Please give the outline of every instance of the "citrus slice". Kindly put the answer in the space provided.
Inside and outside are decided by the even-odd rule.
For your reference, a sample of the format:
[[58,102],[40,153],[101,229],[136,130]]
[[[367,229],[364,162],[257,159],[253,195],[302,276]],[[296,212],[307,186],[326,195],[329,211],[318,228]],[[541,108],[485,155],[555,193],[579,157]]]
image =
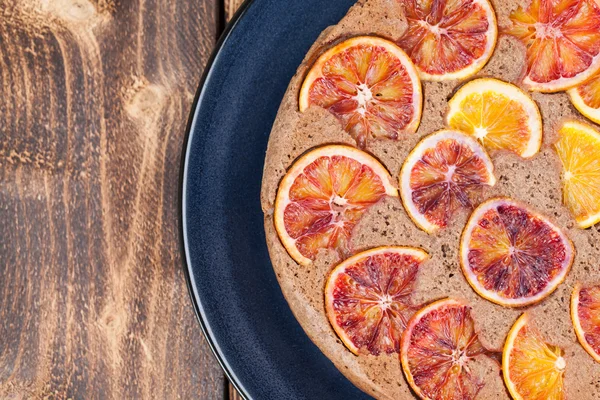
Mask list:
[[401,133],[415,133],[420,122],[422,109],[422,92],[417,70],[402,49],[392,42],[378,37],[363,36],[349,39],[335,46],[320,56],[308,73],[302,85],[299,98],[299,108],[302,113],[313,104],[328,110],[342,123],[343,127],[357,142],[359,146],[365,148],[368,139],[386,137],[396,140]]
[[354,227],[368,208],[387,196],[398,196],[397,190],[391,183],[391,176],[382,164],[369,154],[349,146],[337,145],[329,145],[312,150],[296,160],[280,183],[275,203],[274,216],[275,227],[281,241],[292,258],[301,265],[309,265],[322,248],[337,251],[341,258],[345,258],[350,254],[349,239]]
[[588,125],[573,121],[569,121],[564,123],[559,132],[560,139],[554,145],[563,166],[562,182],[563,186],[563,201],[580,227],[584,229],[593,226],[600,221],[600,156],[600,132]]
[[559,347],[547,344],[537,329],[531,324],[528,316],[525,312],[515,323],[511,329],[505,343],[502,360],[502,368],[505,383],[513,399],[518,400],[558,400],[564,398],[563,377],[566,366],[566,362],[563,356],[563,352]]
[[575,332],[580,343],[584,348],[596,361],[600,362],[600,285],[583,287],[578,283],[573,291],[571,299],[571,315]]
[[458,300],[444,299],[435,302],[419,310],[410,320],[402,336],[400,357],[403,371],[411,387],[421,399],[456,399],[467,400],[474,399],[484,385],[482,377],[478,376],[474,367],[477,357],[489,353],[479,340],[471,314],[471,307]]
[[592,77],[592,78],[578,86],[573,88],[568,91],[572,104],[586,117],[595,123],[600,124],[600,73],[598,73]]
[[399,0],[405,11],[408,24],[408,29],[398,43],[408,54],[419,70],[420,76],[423,80],[439,81],[448,80],[464,79],[476,73],[487,63],[495,48],[498,33],[495,14],[491,5],[487,0],[447,0],[431,1]]
[[460,88],[449,102],[449,112],[447,116],[447,122],[450,128],[462,131],[475,137],[484,145],[487,150],[508,150],[526,158],[533,156],[539,151],[542,143],[542,117],[537,105],[530,96],[514,85],[493,78],[483,78],[471,81]]
[[484,187],[494,185],[496,180],[493,174],[493,164],[482,146],[473,138],[463,133],[449,130],[441,130],[425,138],[413,149],[405,161],[400,174],[400,187],[402,200],[408,214],[417,226],[430,234],[446,226],[459,209],[472,209],[479,201]]
[[326,283],[325,294],[326,311],[330,322],[335,331],[347,348],[355,354],[368,353],[373,355],[397,353],[400,347],[400,337],[406,326],[408,320],[415,310],[411,297],[419,265],[430,256],[420,248],[394,247],[382,247],[359,253],[340,264],[332,271]]
[[519,8],[510,15],[512,24],[505,32],[514,36],[525,44],[527,56],[526,75],[522,82],[532,90],[544,92],[554,92],[569,89],[584,82],[600,70],[600,7],[595,0],[532,0],[528,9]]
[[566,235],[543,216],[510,199],[501,198],[487,201],[478,207],[471,216],[463,232],[460,247],[460,261],[463,272],[468,282],[477,293],[484,298],[498,304],[509,307],[523,306],[539,302],[553,292],[566,276],[574,259],[574,249]]

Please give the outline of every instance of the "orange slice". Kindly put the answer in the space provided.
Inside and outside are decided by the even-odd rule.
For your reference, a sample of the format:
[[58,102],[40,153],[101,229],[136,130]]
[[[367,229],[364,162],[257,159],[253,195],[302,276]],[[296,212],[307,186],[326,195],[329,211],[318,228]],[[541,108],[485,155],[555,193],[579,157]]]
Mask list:
[[501,198],[487,201],[478,207],[471,216],[463,232],[460,247],[460,262],[465,277],[474,290],[485,299],[504,306],[515,307],[532,304],[540,301],[552,293],[565,278],[571,266],[574,256],[574,248],[565,234],[545,217],[510,199]]
[[443,299],[435,302],[423,308],[412,317],[402,336],[400,357],[403,370],[410,386],[421,399],[456,399],[467,400],[474,399],[484,385],[483,379],[476,374],[474,366],[479,356],[489,353],[479,341],[469,306],[460,301],[452,299]]
[[342,123],[343,127],[357,142],[359,146],[364,148],[370,138],[386,138],[397,139],[401,133],[415,133],[420,122],[422,109],[422,92],[417,70],[402,49],[388,40],[370,36],[362,36],[347,40],[330,49],[320,56],[308,73],[302,85],[299,100],[299,108],[302,113],[313,104],[328,110]]
[[448,127],[470,134],[479,140],[487,150],[507,150],[515,153],[525,158],[531,157],[539,151],[542,143],[542,117],[537,105],[530,96],[516,86],[496,79],[484,78],[471,81],[460,88],[449,102],[449,112],[447,116]]
[[496,180],[493,174],[493,165],[486,152],[476,140],[464,133],[448,130],[441,130],[425,138],[413,149],[405,161],[400,174],[400,187],[402,200],[408,214],[417,226],[429,233],[432,233],[447,226],[459,209],[471,209],[478,204],[484,187],[494,185]]
[[595,123],[600,124],[600,73],[593,76],[592,78],[578,86],[573,88],[568,91],[572,104],[586,117]]
[[326,283],[325,294],[326,311],[330,322],[335,331],[347,348],[355,354],[368,353],[373,355],[397,353],[400,347],[400,336],[415,308],[411,301],[411,297],[419,265],[430,256],[420,248],[394,247],[382,247],[359,253],[340,264],[332,271]]
[[382,164],[369,154],[349,146],[331,145],[314,149],[296,160],[280,183],[275,204],[274,217],[275,227],[281,241],[292,258],[301,265],[309,265],[321,249],[336,250],[343,259],[350,255],[349,239],[353,229],[367,209],[387,196],[398,196],[397,190],[391,183],[391,176]]
[[400,0],[401,5],[403,5],[408,24],[408,29],[398,43],[409,55],[419,70],[420,77],[424,80],[438,81],[464,79],[473,75],[483,68],[493,53],[498,35],[496,19],[492,6],[487,0],[446,0],[432,1]]
[[532,0],[528,10],[520,8],[512,13],[510,17],[512,24],[505,32],[521,40],[526,45],[527,59],[526,76],[522,82],[532,90],[544,92],[554,92],[569,89],[584,82],[600,70],[600,7],[595,0]]
[[511,329],[506,340],[503,352],[502,367],[505,384],[514,400],[558,400],[564,398],[563,377],[566,366],[566,362],[563,356],[563,351],[558,347],[546,343],[537,329],[531,325],[527,314],[523,314],[516,322]]
[[573,291],[571,299],[571,315],[575,332],[580,343],[584,348],[596,361],[600,362],[600,285],[585,287],[577,284]]
[[579,226],[583,229],[593,226],[600,221],[600,156],[600,132],[588,125],[574,121],[568,121],[563,124],[559,131],[560,140],[554,145],[563,166],[562,182],[563,186],[563,201],[575,219]]

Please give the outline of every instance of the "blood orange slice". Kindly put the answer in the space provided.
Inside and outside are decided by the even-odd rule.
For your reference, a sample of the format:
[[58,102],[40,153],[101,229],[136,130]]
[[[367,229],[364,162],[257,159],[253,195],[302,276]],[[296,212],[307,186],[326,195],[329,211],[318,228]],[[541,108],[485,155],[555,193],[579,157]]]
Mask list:
[[282,243],[293,259],[301,265],[309,265],[321,249],[336,250],[343,259],[350,254],[349,239],[353,229],[367,209],[386,196],[398,196],[397,190],[391,183],[391,176],[382,164],[369,154],[349,146],[337,145],[329,145],[312,150],[296,160],[280,183],[275,204],[274,217],[275,227]]
[[408,24],[408,30],[398,43],[409,55],[419,70],[420,76],[423,80],[441,81],[446,80],[464,79],[476,73],[487,63],[493,52],[497,38],[497,29],[496,18],[491,4],[486,0],[427,0],[423,1],[409,0],[399,0],[404,8]]
[[527,53],[527,69],[523,83],[532,90],[544,92],[555,92],[571,88],[587,80],[600,70],[600,7],[595,0],[532,0],[528,10],[520,8],[512,13],[510,17],[512,24],[505,32],[518,38],[525,44]]
[[463,272],[468,282],[477,293],[486,299],[503,306],[514,307],[532,304],[540,301],[552,293],[565,278],[573,262],[574,252],[572,244],[563,232],[546,218],[512,200],[501,198],[487,201],[478,207],[471,216],[463,232],[460,247],[460,260]]
[[471,209],[478,204],[484,187],[494,185],[496,180],[493,174],[493,165],[483,147],[473,138],[463,133],[449,130],[443,130],[426,137],[414,148],[405,161],[400,174],[400,187],[402,200],[408,214],[417,226],[430,234],[446,226],[459,209]]
[[506,385],[513,399],[518,400],[559,400],[564,398],[563,376],[566,368],[566,362],[563,356],[563,352],[559,347],[547,344],[537,329],[531,325],[527,314],[523,314],[511,328],[504,346],[502,365],[503,374]]
[[589,80],[578,86],[573,88],[568,91],[572,104],[586,117],[595,123],[600,124],[600,73],[595,75]]
[[331,273],[326,284],[325,293],[325,300],[327,315],[333,328],[347,348],[355,354],[368,353],[375,355],[399,352],[401,334],[405,328],[408,320],[415,310],[411,297],[419,265],[429,257],[423,250],[404,247],[381,247],[357,254],[337,266]]
[[490,353],[479,340],[471,314],[471,308],[462,302],[454,299],[444,299],[433,303],[418,311],[411,319],[402,336],[401,347],[401,360],[402,368],[411,387],[421,399],[454,399],[467,400],[474,399],[484,385],[482,378],[476,374],[474,366],[478,357]]
[[574,327],[578,340],[584,348],[596,361],[600,362],[600,285],[582,287],[582,285],[577,284],[573,291],[571,299],[571,315]]
[[312,105],[327,109],[342,123],[343,127],[357,142],[359,146],[364,148],[369,138],[377,138],[386,137],[396,140],[401,133],[414,133],[417,129],[421,118],[422,106],[422,92],[417,70],[402,49],[388,40],[370,36],[362,36],[347,40],[330,49],[320,56],[308,73],[302,85],[299,98],[299,107],[302,113]]
[[[470,134],[476,138],[489,150],[507,150],[526,158],[531,157],[539,151],[542,141],[542,119],[541,114],[536,104],[531,97],[519,88],[511,84],[495,79],[484,78],[471,81],[460,88],[449,102],[449,112],[447,116],[448,127]],[[510,118],[505,117],[510,114]]]
[[575,121],[566,121],[559,131],[560,138],[554,146],[563,166],[562,182],[563,186],[563,201],[580,227],[584,229],[593,226],[600,221],[600,157],[600,132],[591,126]]

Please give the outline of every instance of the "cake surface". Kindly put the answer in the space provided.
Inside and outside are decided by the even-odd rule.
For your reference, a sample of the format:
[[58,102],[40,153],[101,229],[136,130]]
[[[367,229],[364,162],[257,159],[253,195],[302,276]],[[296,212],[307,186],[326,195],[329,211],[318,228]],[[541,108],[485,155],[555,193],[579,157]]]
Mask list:
[[[414,300],[420,304],[448,297],[463,299],[473,307],[473,315],[482,343],[488,348],[501,351],[510,328],[526,309],[545,338],[564,350],[567,366],[565,376],[566,398],[586,400],[600,397],[600,363],[595,362],[578,343],[569,315],[569,300],[576,281],[600,282],[600,232],[598,227],[581,231],[561,201],[561,163],[552,145],[557,139],[557,128],[566,119],[583,119],[571,105],[567,93],[546,94],[530,93],[542,112],[544,133],[541,151],[528,160],[506,152],[491,153],[497,184],[486,192],[486,198],[510,197],[544,214],[570,238],[576,250],[575,260],[566,279],[551,296],[536,305],[518,309],[505,308],[485,300],[472,290],[462,273],[459,261],[460,235],[469,215],[464,212],[446,229],[430,235],[417,228],[407,215],[399,198],[389,198],[370,208],[356,227],[352,239],[353,249],[361,250],[390,245],[420,247],[432,257],[422,265],[417,277]],[[344,39],[359,35],[375,35],[396,41],[404,34],[407,25],[397,0],[359,0],[339,24],[324,31],[313,46],[288,87],[271,133],[265,161],[261,200],[265,218],[265,230],[272,263],[282,290],[294,314],[309,337],[349,380],[367,393],[379,399],[412,399],[413,395],[403,375],[398,355],[353,355],[339,340],[326,317],[323,292],[327,275],[341,260],[332,252],[321,252],[311,266],[300,266],[290,257],[278,238],[273,221],[273,209],[279,183],[296,158],[316,146],[337,143],[355,146],[355,141],[342,128],[338,120],[324,109],[312,107],[303,113],[299,112],[298,97],[302,81],[313,62],[322,52]],[[397,184],[401,166],[408,154],[423,137],[444,128],[449,99],[463,83],[456,81],[423,83],[423,113],[418,132],[395,139],[370,140],[365,150],[380,160],[392,175],[393,182]],[[518,84],[524,67],[525,49],[514,37],[500,35],[493,55],[485,67],[472,78],[491,77]],[[483,366],[485,385],[479,394],[479,399],[500,399],[509,397],[502,380],[500,365],[489,358]],[[525,1],[509,0],[492,0],[499,26],[507,25],[511,10],[527,5]]]

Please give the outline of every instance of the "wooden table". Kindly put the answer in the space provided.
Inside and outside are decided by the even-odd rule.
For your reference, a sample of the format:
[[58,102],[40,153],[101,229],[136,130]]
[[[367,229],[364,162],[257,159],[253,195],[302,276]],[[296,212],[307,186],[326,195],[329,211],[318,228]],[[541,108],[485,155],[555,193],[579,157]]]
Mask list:
[[201,74],[216,41],[241,0],[0,0],[0,398],[146,399],[179,398],[223,399],[234,395],[202,335],[187,292],[179,243],[178,200],[180,159],[187,118]]

